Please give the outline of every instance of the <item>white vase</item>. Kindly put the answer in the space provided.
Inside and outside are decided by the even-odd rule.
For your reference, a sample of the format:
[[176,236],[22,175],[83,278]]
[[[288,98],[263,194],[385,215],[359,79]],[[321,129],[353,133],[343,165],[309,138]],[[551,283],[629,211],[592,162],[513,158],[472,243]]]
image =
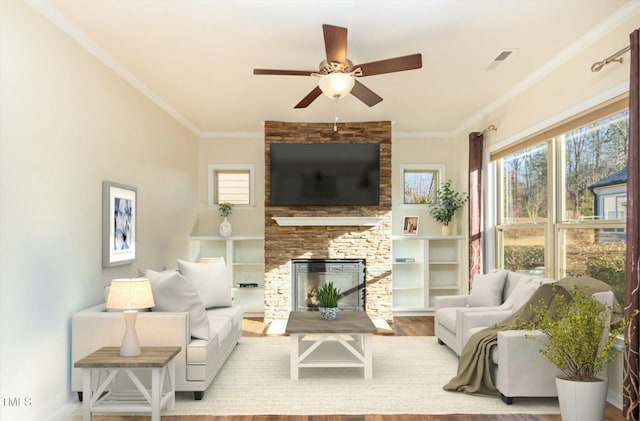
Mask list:
[[441,227],[441,231],[443,236],[447,236],[451,235],[451,226],[449,225],[442,225]]
[[599,421],[603,420],[605,406],[608,386],[608,379],[589,382],[567,380],[556,377],[556,385],[561,415],[563,421]]
[[219,232],[221,236],[226,237],[230,236],[232,232],[232,227],[230,223],[227,218],[228,217],[224,217],[224,219],[220,224],[219,228]]

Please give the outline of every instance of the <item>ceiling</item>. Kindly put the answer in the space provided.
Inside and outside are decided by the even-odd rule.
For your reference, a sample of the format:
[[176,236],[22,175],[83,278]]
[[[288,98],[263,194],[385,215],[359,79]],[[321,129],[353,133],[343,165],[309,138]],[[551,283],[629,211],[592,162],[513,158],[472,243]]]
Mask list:
[[[394,132],[432,136],[453,136],[481,122],[483,110],[505,99],[561,58],[570,56],[597,38],[593,35],[606,33],[632,12],[638,13],[637,0],[439,0],[409,1],[343,0],[335,1],[289,0],[26,0],[33,6],[200,137],[236,136],[262,132],[262,122],[270,120],[296,122],[333,122],[335,112],[341,121],[393,121]],[[350,95],[337,102],[323,95],[305,109],[292,108],[319,82],[315,77],[253,75],[253,68],[315,70],[325,57],[322,27],[324,23],[348,28],[348,58],[356,64],[417,53],[422,53],[423,69],[366,77],[359,80],[382,97],[384,101],[370,108]],[[505,50],[514,52],[494,70],[486,70],[497,56]]]

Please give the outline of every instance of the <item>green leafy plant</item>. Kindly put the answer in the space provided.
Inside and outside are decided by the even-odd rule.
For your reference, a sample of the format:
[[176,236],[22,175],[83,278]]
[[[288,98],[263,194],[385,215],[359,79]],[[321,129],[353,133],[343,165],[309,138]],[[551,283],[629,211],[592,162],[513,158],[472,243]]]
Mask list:
[[595,381],[597,374],[617,358],[622,349],[616,346],[618,336],[622,334],[626,324],[624,320],[608,328],[607,326],[613,311],[611,307],[598,302],[596,298],[587,291],[575,287],[567,296],[558,290],[554,290],[555,307],[545,305],[543,301],[538,305],[530,305],[535,316],[533,321],[524,323],[524,329],[540,330],[544,337],[528,335],[527,337],[540,343],[542,347],[540,353],[560,370],[564,378],[575,381]]
[[229,202],[221,202],[223,203],[219,203],[218,210],[220,211],[220,215],[223,217],[228,217],[232,214],[233,204]]
[[454,216],[457,211],[468,201],[468,195],[463,192],[457,192],[451,188],[452,180],[448,180],[436,191],[436,201],[430,205],[429,214],[437,221],[447,226]]
[[318,289],[317,297],[318,301],[320,307],[330,308],[334,307],[338,307],[338,301],[342,298],[340,290],[334,287],[333,282],[328,282]]

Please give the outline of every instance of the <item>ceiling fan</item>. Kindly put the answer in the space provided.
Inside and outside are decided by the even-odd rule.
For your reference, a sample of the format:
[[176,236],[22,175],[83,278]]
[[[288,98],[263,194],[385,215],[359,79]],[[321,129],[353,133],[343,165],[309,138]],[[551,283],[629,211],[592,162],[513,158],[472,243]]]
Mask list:
[[321,61],[318,71],[255,69],[253,73],[257,75],[317,76],[321,77],[318,85],[293,108],[305,108],[323,93],[336,100],[350,93],[367,105],[371,107],[382,101],[380,96],[355,79],[356,78],[422,68],[421,53],[355,65],[347,57],[347,28],[323,24],[323,28],[326,56],[326,60]]

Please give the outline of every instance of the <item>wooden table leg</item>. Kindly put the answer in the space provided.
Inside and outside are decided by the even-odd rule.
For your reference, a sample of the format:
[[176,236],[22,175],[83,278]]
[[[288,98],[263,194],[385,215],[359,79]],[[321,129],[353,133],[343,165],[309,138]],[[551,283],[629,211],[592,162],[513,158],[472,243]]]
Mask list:
[[299,359],[299,340],[301,337],[301,335],[295,334],[291,334],[290,361],[290,379],[294,381],[298,381]]
[[161,388],[161,382],[162,368],[158,367],[159,368],[152,368],[151,403],[151,421],[160,421],[160,404],[162,391]]
[[82,369],[83,381],[83,402],[82,406],[83,416],[83,421],[91,421],[92,418],[91,413],[91,407],[93,398],[92,393],[92,381],[91,383],[92,376],[91,376],[93,369]]
[[365,380],[372,380],[372,362],[373,358],[372,341],[372,334],[363,334],[364,340],[364,345],[363,347],[365,363],[364,370],[364,376]]

